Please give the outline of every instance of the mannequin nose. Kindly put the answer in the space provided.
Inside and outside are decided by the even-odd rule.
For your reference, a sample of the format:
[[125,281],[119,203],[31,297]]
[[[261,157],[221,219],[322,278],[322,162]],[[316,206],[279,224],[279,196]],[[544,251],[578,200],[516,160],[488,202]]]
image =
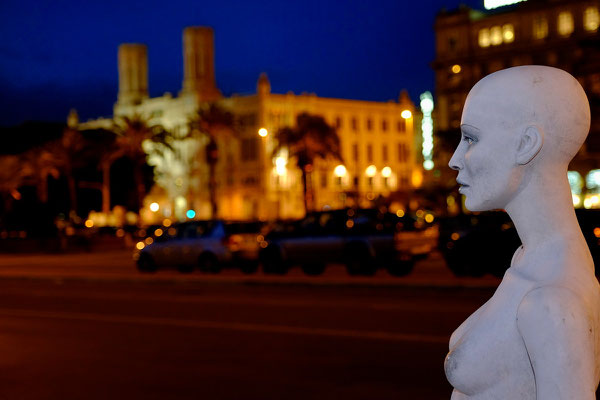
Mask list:
[[456,170],[458,171],[462,169],[463,165],[462,163],[462,159],[461,155],[457,154],[459,153],[458,148],[454,153],[450,160],[448,164],[451,169]]

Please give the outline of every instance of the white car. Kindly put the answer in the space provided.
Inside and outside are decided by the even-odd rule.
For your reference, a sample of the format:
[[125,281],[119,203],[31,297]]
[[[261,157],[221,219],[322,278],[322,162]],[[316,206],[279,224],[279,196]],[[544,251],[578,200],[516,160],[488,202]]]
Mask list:
[[256,271],[258,264],[258,250],[260,231],[262,226],[261,222],[226,222],[217,220],[192,221],[179,224],[173,227],[156,228],[144,241],[140,241],[136,246],[134,256],[138,269],[143,272],[151,272],[161,268],[176,268],[183,272],[191,272],[196,268],[207,272],[218,273],[223,266],[239,266],[244,272],[249,273]]

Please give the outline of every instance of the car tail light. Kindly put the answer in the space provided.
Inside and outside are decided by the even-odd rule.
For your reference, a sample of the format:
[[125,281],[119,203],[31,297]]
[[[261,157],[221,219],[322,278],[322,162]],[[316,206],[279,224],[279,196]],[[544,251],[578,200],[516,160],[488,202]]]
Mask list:
[[229,248],[234,251],[238,249],[239,249],[240,245],[242,241],[242,237],[239,235],[234,234],[234,235],[227,236],[222,239],[222,243]]

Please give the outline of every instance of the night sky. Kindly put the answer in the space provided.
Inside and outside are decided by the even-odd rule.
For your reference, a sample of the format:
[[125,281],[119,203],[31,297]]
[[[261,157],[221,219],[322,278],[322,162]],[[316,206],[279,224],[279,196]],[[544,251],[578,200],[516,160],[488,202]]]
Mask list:
[[[145,43],[148,47],[150,96],[160,96],[166,91],[176,95],[182,83],[182,29],[187,26],[205,25],[214,27],[217,84],[225,95],[254,93],[259,72],[267,72],[274,93],[315,92],[318,96],[385,101],[397,98],[400,90],[406,87],[414,101],[424,90],[433,90],[434,80],[430,64],[434,57],[433,20],[441,8],[456,9],[461,0],[430,0],[418,1],[384,0],[371,1],[361,0],[244,1],[222,0],[217,2],[173,0],[158,1],[105,0],[100,1],[48,0],[1,0],[0,8],[0,126],[14,125],[27,120],[64,121],[70,108],[76,108],[82,119],[111,115],[118,89],[117,46],[125,42]],[[482,0],[461,1],[475,8],[482,8]]]

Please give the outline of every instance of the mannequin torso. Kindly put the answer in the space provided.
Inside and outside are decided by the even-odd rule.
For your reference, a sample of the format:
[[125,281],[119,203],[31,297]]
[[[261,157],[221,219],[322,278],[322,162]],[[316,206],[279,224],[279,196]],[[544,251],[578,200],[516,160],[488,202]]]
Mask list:
[[[511,265],[492,298],[467,319],[453,334],[450,340],[450,351],[445,362],[445,370],[448,379],[455,389],[451,400],[470,399],[504,399],[507,392],[511,393],[514,399],[536,399],[536,381],[525,341],[520,330],[518,319],[522,302],[533,293],[544,291],[558,297],[564,310],[585,310],[586,330],[571,325],[570,332],[574,337],[591,338],[595,351],[595,355],[583,355],[576,357],[581,361],[588,359],[592,360],[600,358],[600,314],[594,304],[600,304],[600,285],[590,272],[593,265],[585,248],[580,254],[584,256],[572,261],[581,263],[578,268],[560,266],[569,254],[562,250],[562,256],[547,261],[556,265],[536,265],[534,260],[540,257],[525,257],[522,246],[515,252]],[[597,382],[599,370],[591,365],[592,373],[589,378]],[[548,270],[559,272],[553,276],[547,276]],[[574,391],[569,398],[580,399]],[[556,246],[546,244],[551,247],[556,255]],[[581,272],[573,274],[573,269]],[[545,250],[538,249],[537,254]],[[561,354],[554,354],[558,359]]]
[[504,209],[513,221],[523,245],[516,252],[502,282],[491,299],[463,323],[452,335],[445,368],[448,379],[455,388],[451,399],[571,400],[593,400],[600,376],[600,288],[594,273],[594,265],[576,218],[567,174],[568,166],[584,142],[590,127],[590,110],[585,92],[575,78],[564,71],[547,66],[521,66],[499,71],[484,78],[473,87],[466,100],[461,121],[461,141],[448,165],[458,172],[459,192],[465,196],[465,206],[472,211]]

